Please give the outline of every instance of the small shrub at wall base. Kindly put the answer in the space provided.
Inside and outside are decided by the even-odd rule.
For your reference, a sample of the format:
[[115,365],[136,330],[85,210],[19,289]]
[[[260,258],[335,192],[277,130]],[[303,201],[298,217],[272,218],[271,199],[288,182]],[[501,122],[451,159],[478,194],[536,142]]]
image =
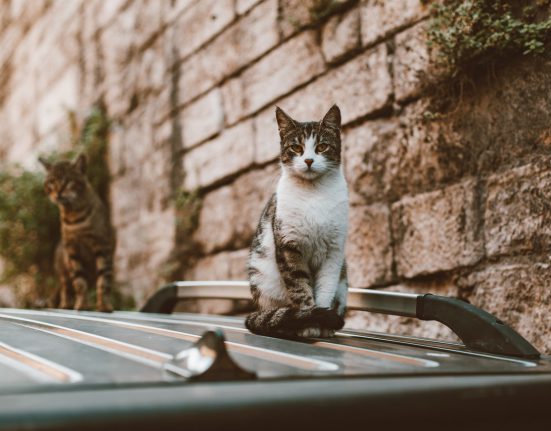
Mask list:
[[48,201],[43,189],[43,182],[44,178],[43,173],[27,172],[17,167],[1,167],[0,172],[0,255],[4,263],[4,270],[2,276],[2,283],[9,282],[16,290],[15,295],[18,299],[19,305],[24,307],[49,305],[48,300],[55,289],[56,282],[52,265],[52,257],[60,236],[59,217],[57,208]]
[[428,46],[436,50],[436,62],[453,76],[455,76],[475,67],[488,64],[515,55],[538,55],[545,52],[546,46],[551,39],[551,19],[548,12],[549,0],[527,1],[499,0],[446,0],[436,3],[429,0],[422,0],[423,3],[432,3],[432,15],[428,30]]

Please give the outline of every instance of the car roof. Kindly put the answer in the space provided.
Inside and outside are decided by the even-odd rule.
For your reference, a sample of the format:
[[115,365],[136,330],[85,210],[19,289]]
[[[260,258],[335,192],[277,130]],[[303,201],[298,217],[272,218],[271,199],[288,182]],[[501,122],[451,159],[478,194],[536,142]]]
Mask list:
[[[382,376],[551,373],[551,360],[548,356],[537,359],[524,359],[470,351],[463,344],[345,329],[331,339],[282,339],[251,334],[244,326],[242,317],[230,317],[177,313],[171,315],[118,311],[111,314],[62,310],[34,310],[0,309],[0,392],[19,391],[30,391],[47,386],[124,384],[184,381],[190,377],[186,368],[196,364],[213,353],[202,347],[191,352],[207,331],[215,329],[226,338],[222,343],[234,365],[259,379],[269,379]],[[213,373],[209,380],[228,379],[227,375]]]

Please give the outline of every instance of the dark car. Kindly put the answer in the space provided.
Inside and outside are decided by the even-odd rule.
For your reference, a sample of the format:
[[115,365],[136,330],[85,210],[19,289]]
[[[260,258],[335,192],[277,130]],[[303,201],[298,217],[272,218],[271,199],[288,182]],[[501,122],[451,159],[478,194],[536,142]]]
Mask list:
[[459,343],[344,329],[331,339],[281,339],[250,334],[244,327],[242,317],[171,313],[178,301],[193,298],[247,299],[249,295],[246,282],[179,282],[162,288],[150,299],[141,312],[115,312],[111,314],[57,310],[0,309],[0,429],[181,429],[261,429],[324,429],[339,430],[360,426],[364,429],[551,429],[551,358],[540,355],[525,339],[492,315],[455,298],[350,289],[349,308],[441,321],[453,330],[463,342]]

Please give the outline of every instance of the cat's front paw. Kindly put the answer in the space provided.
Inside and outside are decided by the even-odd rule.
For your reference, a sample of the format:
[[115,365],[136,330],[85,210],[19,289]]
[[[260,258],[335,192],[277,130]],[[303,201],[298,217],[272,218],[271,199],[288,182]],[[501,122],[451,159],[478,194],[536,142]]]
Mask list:
[[303,328],[297,331],[297,335],[298,337],[307,338],[316,338],[321,336],[322,330],[318,327],[310,327],[306,328]]
[[335,336],[335,330],[322,328],[321,331],[321,337],[324,338],[331,338]]
[[96,306],[97,311],[102,312],[110,313],[113,312],[113,307],[110,301],[105,301],[105,300],[101,302],[98,302]]
[[86,299],[78,298],[77,299],[75,302],[74,309],[78,311],[85,311],[89,308],[88,307]]

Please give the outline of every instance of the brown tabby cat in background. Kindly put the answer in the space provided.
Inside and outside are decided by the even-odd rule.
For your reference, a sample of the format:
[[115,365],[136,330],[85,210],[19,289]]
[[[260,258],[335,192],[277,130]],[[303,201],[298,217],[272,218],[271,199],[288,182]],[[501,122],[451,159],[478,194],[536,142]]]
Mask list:
[[74,309],[82,310],[87,308],[87,290],[89,285],[96,285],[97,300],[96,305],[98,311],[111,312],[112,308],[110,298],[113,276],[112,268],[114,239],[106,209],[88,181],[86,175],[87,159],[85,155],[80,155],[73,161],[62,161],[51,163],[42,158],[38,159],[48,172],[45,182],[45,190],[51,201],[60,208],[62,239],[56,250],[55,267],[60,280],[60,308],[71,308],[70,297],[73,290],[75,295]]

